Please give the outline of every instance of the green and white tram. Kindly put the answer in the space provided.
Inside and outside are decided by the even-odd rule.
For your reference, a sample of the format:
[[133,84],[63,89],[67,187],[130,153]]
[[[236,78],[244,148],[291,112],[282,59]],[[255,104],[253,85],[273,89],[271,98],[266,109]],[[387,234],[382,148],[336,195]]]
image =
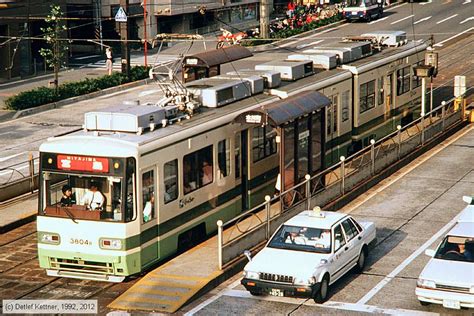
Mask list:
[[[333,103],[305,116],[286,123],[289,138],[295,142],[293,157],[299,169],[294,171],[294,183],[307,173],[315,174],[337,161],[339,157],[365,145],[367,136],[378,139],[394,129],[404,118],[413,118],[420,94],[413,78],[413,68],[420,61],[426,45],[413,44],[390,49],[350,64],[328,70],[317,68],[298,79],[281,82],[280,86],[267,89],[265,94],[258,93],[246,85],[239,91],[243,79],[216,78],[204,79],[190,83],[203,104],[210,104],[190,119],[175,106],[123,105],[85,115],[84,130],[60,137],[51,138],[40,146],[40,180],[39,213],[37,220],[39,262],[49,275],[120,282],[126,277],[140,272],[158,262],[201,241],[216,230],[216,221],[230,219],[247,209],[262,202],[265,195],[274,193],[274,186],[279,170],[279,149],[275,129],[268,125],[235,123],[234,119],[241,114],[282,102],[305,102],[307,91],[324,94]],[[64,204],[61,200],[65,186],[72,188],[74,203]],[[92,207],[91,197],[101,195],[99,207]],[[246,62],[254,65],[261,63],[261,59],[247,58]],[[99,192],[91,194],[92,183]],[[202,99],[212,94],[212,101]],[[268,53],[269,62],[275,58]]]

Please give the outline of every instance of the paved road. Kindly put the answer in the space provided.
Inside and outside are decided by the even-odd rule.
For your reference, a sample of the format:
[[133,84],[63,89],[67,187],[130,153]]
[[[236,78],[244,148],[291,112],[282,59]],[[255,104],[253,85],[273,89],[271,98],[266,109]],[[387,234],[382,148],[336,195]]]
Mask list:
[[343,314],[348,315],[363,315],[369,312],[382,314],[411,315],[436,313],[454,315],[472,315],[473,310],[448,310],[439,305],[421,306],[416,299],[415,290],[417,278],[430,258],[423,254],[425,249],[434,249],[448,230],[455,222],[455,217],[466,205],[461,196],[474,194],[474,166],[471,159],[474,154],[474,126],[470,126],[419,158],[358,198],[345,207],[340,211],[352,214],[355,218],[375,221],[377,229],[377,244],[370,252],[366,268],[362,274],[349,274],[337,281],[331,289],[329,301],[322,305],[315,304],[312,299],[301,299],[266,296],[253,297],[240,285],[241,275],[236,275],[226,283],[184,309],[185,315],[291,315]]

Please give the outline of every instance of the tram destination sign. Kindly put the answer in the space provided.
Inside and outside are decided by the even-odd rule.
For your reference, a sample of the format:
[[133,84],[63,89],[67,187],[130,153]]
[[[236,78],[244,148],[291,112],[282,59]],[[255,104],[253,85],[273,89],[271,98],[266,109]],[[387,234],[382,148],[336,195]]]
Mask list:
[[108,158],[94,157],[87,156],[67,155],[57,155],[57,168],[64,170],[84,171],[95,172],[109,172],[109,162]]

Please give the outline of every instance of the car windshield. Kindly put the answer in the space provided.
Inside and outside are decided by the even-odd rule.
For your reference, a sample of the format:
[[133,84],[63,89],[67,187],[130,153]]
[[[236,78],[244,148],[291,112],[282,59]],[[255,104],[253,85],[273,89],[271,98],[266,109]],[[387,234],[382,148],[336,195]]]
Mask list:
[[439,247],[435,255],[435,258],[439,259],[455,261],[474,262],[474,238],[470,238],[457,236],[447,236],[443,241]]
[[323,229],[307,227],[283,225],[273,237],[267,247],[274,248],[321,253],[330,253],[331,249],[331,233],[330,229]]

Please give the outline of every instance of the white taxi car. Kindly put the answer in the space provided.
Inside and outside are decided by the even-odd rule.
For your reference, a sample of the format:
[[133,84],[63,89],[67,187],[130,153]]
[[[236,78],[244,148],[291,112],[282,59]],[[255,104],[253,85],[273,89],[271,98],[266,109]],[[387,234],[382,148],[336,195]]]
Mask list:
[[361,271],[364,266],[370,243],[374,241],[376,232],[374,223],[368,222],[358,222],[346,214],[334,212],[321,212],[319,207],[312,211],[303,211],[280,226],[263,249],[253,258],[247,264],[244,269],[244,277],[241,282],[252,295],[268,294],[276,296],[311,297],[318,303],[322,303],[327,299],[329,286],[354,267]]
[[459,222],[452,228],[441,243],[436,251],[428,249],[425,253],[432,257],[419,276],[415,293],[422,306],[430,303],[441,304],[447,308],[460,309],[461,307],[474,308],[474,226],[472,222]]

